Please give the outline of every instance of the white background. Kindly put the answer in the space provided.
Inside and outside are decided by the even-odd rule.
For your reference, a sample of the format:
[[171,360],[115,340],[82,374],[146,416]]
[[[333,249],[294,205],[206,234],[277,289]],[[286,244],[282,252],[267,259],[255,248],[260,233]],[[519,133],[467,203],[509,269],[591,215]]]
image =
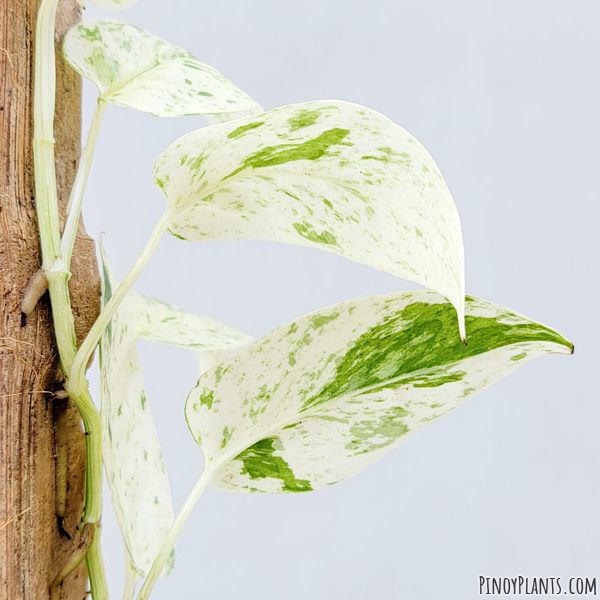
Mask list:
[[[141,0],[135,8],[110,15],[90,6],[85,17],[107,16],[129,21],[187,49],[216,68],[268,109],[307,100],[337,98],[360,103],[382,112],[414,134],[434,156],[449,185],[462,218],[467,262],[467,291],[550,324],[576,344],[574,357],[546,356],[499,383],[354,478],[310,495],[239,496],[208,490],[179,540],[177,566],[171,578],[159,581],[153,599],[262,600],[468,599],[477,597],[478,576],[600,576],[599,472],[600,456],[597,336],[599,332],[598,229],[600,4],[595,0],[424,0]],[[218,319],[257,337],[300,315],[343,300],[415,286],[319,251],[258,242],[189,244],[170,237],[164,240],[134,289]],[[104,231],[107,250],[120,278],[133,263],[166,203],[150,177],[155,158],[176,137],[204,125],[203,118],[163,120],[110,106],[92,170],[84,211],[88,230],[96,238]],[[182,350],[140,344],[148,392],[170,474],[175,506],[179,508],[202,468],[202,457],[184,423],[184,401],[198,374],[194,357]],[[124,571],[123,546],[109,506],[104,519],[104,547],[113,598],[120,598]],[[84,111],[89,122],[96,92],[87,84]],[[97,395],[97,373],[90,374]]]

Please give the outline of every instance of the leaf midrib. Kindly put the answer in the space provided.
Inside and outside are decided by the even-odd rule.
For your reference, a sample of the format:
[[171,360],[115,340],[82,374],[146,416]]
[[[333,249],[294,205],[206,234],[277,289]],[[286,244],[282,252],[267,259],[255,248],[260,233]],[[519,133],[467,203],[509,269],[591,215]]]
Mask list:
[[[158,61],[152,66],[140,72],[127,80],[117,88],[113,90],[105,97],[101,96],[102,99],[117,105],[117,102],[111,102],[111,97],[116,93],[123,90],[133,82],[161,66],[179,63],[190,59],[185,59],[179,56],[177,59],[164,62]],[[216,70],[211,68],[210,66],[200,62],[192,55],[189,56],[200,65],[218,73]]]

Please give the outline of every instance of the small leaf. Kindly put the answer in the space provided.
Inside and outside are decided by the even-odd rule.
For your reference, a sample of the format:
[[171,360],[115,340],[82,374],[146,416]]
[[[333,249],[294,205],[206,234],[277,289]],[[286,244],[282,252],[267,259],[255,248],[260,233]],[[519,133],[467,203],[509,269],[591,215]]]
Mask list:
[[[250,342],[251,338],[211,319],[186,313],[172,305],[130,292],[117,311],[102,338],[100,348],[101,388],[103,431],[103,449],[106,473],[117,518],[132,565],[141,577],[147,573],[173,521],[173,511],[169,484],[157,434],[147,400],[135,342],[140,339],[188,348],[196,352],[203,363],[224,357],[233,350]],[[104,252],[101,247],[103,274],[103,302],[107,302],[118,283]],[[167,576],[174,566],[174,553],[162,574]]]
[[500,306],[470,296],[466,303],[467,346],[455,336],[453,308],[442,297],[430,291],[403,292],[346,302],[312,313],[276,330],[203,375],[187,399],[186,416],[191,431],[206,458],[208,468],[216,472],[210,485],[232,492],[305,492],[331,485],[358,472],[436,420],[451,412],[480,390],[534,358],[547,353],[571,354],[573,346],[552,329]]
[[155,169],[155,181],[166,196],[174,216],[169,232],[188,241],[258,239],[318,248],[422,284],[446,296],[457,309],[461,326],[464,301],[464,260],[461,228],[457,211],[447,186],[432,158],[416,139],[381,114],[364,107],[339,101],[318,101],[283,107],[234,122],[202,129],[180,138],[159,157]]
[[114,20],[91,19],[76,25],[65,36],[63,47],[64,58],[73,69],[97,85],[101,99],[107,102],[163,117],[176,117],[190,115],[218,115],[214,118],[234,118],[262,111],[260,107],[248,96],[214,69],[200,62],[187,51],[169,44],[155,36],[136,27]]

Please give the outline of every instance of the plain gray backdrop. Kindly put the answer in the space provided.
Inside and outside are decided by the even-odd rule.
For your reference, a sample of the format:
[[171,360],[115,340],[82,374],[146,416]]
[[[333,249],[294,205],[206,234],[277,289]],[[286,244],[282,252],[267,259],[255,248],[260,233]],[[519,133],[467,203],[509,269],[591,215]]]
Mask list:
[[[440,166],[461,213],[466,251],[467,291],[547,323],[575,342],[576,355],[543,357],[490,388],[365,471],[326,490],[304,495],[236,496],[208,489],[179,540],[177,565],[171,577],[158,583],[153,599],[259,600],[476,599],[479,576],[600,577],[600,452],[597,336],[599,332],[598,229],[600,4],[595,0],[438,0],[142,0],[133,9],[109,14],[90,6],[85,17],[104,16],[128,21],[194,53],[200,60],[214,66],[267,109],[307,100],[338,98],[374,107],[408,130],[424,144]],[[260,242],[191,244],[167,237],[134,288],[226,323],[258,337],[304,313],[344,300],[416,286],[319,251]],[[177,137],[205,125],[203,118],[164,120],[111,106],[107,113],[83,209],[88,230],[97,240],[101,232],[119,278],[130,268],[166,204],[150,177],[155,159]],[[182,418],[184,401],[198,374],[191,352],[140,343],[148,393],[171,478],[175,508],[179,508],[202,468],[202,458]],[[108,499],[103,528],[105,555],[113,598],[120,598],[124,571],[123,547]],[[87,124],[95,102],[96,90],[86,83],[84,107]],[[98,378],[95,368],[89,373],[97,398]]]

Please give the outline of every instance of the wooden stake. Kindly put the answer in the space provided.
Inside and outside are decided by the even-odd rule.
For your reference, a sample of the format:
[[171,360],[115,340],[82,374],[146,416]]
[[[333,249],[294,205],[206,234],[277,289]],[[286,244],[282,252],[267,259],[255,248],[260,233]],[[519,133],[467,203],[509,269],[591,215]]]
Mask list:
[[[72,404],[64,400],[57,401],[45,391],[58,389],[60,377],[47,296],[43,296],[26,320],[21,316],[21,300],[31,278],[40,268],[39,246],[35,212],[31,140],[32,136],[33,36],[39,0],[0,0],[0,338],[13,340],[0,345],[0,524],[5,525],[0,530],[0,600],[50,600],[50,584],[77,552],[76,544],[66,533],[73,532],[80,519],[83,506],[85,442],[77,413]],[[57,58],[57,104],[55,130],[58,191],[62,208],[66,206],[80,151],[80,79]],[[79,341],[84,336],[97,316],[99,308],[99,281],[93,241],[85,235],[82,224],[74,253],[70,289]],[[86,572],[84,563],[65,579],[61,591],[61,600],[84,600],[86,589]],[[61,0],[57,22],[57,40],[81,17],[76,0]],[[67,460],[66,489],[57,494],[58,481],[56,467],[59,447],[62,461]],[[57,498],[60,505],[61,519],[57,518]],[[63,432],[59,441],[57,431]]]

